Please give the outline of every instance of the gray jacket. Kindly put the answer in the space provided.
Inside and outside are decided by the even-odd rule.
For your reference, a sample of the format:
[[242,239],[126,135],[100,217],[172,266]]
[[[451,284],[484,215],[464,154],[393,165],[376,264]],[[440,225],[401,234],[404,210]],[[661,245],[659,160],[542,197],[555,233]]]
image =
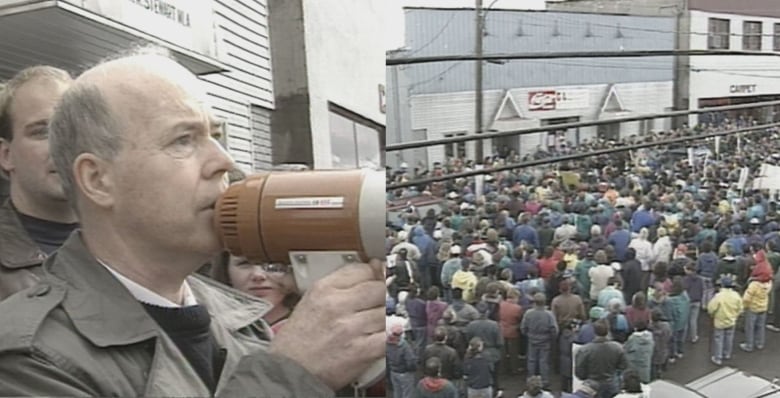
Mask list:
[[494,363],[501,359],[501,354],[504,344],[503,337],[497,322],[489,319],[479,319],[468,324],[464,330],[466,337],[469,341],[474,337],[480,337],[483,341],[483,356]]
[[580,349],[575,357],[575,374],[579,379],[584,380],[590,379],[601,382],[614,380],[618,372],[627,369],[627,363],[622,346],[618,342],[611,341],[604,337],[596,337],[593,342],[587,344]]
[[[44,263],[44,275],[39,284],[14,295],[0,304],[0,371],[3,381],[0,385],[0,396],[87,396],[204,397],[212,394],[175,345],[124,286],[90,255],[77,230],[61,248]],[[287,359],[267,353],[269,328],[260,318],[269,309],[266,303],[198,276],[191,276],[187,280],[197,301],[207,308],[212,317],[211,328],[219,349],[225,359],[215,396],[280,396],[333,397],[332,391],[300,366]]]
[[556,338],[558,334],[558,326],[555,317],[551,311],[535,307],[524,314],[520,327],[523,334],[526,335],[530,344],[538,345],[543,344],[551,344]]
[[11,204],[10,199],[6,199],[0,207],[0,301],[17,292],[37,283],[42,273],[41,265],[47,256],[30,237],[20,221],[17,213]]

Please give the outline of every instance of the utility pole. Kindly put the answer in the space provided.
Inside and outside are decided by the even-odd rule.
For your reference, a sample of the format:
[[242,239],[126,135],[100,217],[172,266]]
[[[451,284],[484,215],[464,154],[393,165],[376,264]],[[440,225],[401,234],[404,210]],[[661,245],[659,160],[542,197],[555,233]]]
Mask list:
[[[482,13],[483,0],[476,0],[476,41],[475,45],[476,63],[476,86],[475,90],[476,99],[475,134],[481,134],[483,131],[483,66],[483,47],[484,19]],[[476,140],[476,160],[477,164],[483,164],[484,155],[483,140]]]

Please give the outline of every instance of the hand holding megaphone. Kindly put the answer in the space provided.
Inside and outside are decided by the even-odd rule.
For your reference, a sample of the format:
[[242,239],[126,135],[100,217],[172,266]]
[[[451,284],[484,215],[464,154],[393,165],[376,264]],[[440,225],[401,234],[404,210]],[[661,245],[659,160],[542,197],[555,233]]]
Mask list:
[[363,170],[274,173],[255,175],[231,186],[217,203],[215,221],[224,246],[234,255],[245,257],[254,262],[283,262],[292,264],[298,287],[306,292],[282,331],[273,341],[272,351],[293,359],[336,390],[352,380],[359,388],[371,385],[385,375],[385,359],[384,280],[381,264],[368,265],[369,259],[384,258],[384,233],[385,185],[383,173]]

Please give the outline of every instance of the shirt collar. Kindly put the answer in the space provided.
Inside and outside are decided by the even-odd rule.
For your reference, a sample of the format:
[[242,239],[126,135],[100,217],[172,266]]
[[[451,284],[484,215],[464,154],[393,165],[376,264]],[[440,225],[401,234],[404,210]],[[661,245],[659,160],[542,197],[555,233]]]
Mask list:
[[113,269],[101,260],[97,261],[108,270],[118,281],[124,285],[133,296],[140,302],[157,306],[169,308],[176,308],[186,306],[193,306],[198,304],[186,280],[184,280],[182,286],[184,298],[183,305],[175,303],[168,299],[131,280]]

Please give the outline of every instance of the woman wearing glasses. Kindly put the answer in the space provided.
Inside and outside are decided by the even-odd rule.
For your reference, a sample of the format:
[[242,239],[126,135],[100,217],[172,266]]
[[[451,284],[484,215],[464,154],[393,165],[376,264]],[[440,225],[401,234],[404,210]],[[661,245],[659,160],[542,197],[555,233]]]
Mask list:
[[246,258],[233,256],[225,253],[212,265],[211,276],[216,280],[252,296],[262,298],[270,304],[271,308],[264,316],[265,321],[270,325],[272,330],[277,333],[291,313],[301,296],[296,285],[291,265],[277,263],[265,264],[258,264],[250,262]]

